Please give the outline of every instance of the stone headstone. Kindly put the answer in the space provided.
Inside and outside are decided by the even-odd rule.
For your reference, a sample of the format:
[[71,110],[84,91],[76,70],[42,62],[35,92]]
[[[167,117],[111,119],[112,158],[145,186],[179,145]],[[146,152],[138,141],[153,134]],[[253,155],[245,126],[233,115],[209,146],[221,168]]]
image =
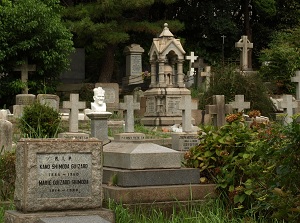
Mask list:
[[133,99],[133,95],[125,95],[124,98],[124,103],[120,103],[119,105],[119,109],[124,110],[125,116],[125,132],[130,133],[134,132],[134,110],[139,110],[140,108],[140,103],[134,102]]
[[3,120],[7,120],[8,118],[8,113],[9,115],[8,111],[10,110],[5,109],[1,109],[0,112],[0,120],[3,119]]
[[296,71],[296,76],[292,77],[291,76],[291,81],[294,82],[296,82],[297,83],[296,88],[296,100],[300,100],[300,71]]
[[118,83],[96,83],[94,88],[101,87],[104,89],[105,93],[105,102],[107,107],[107,111],[109,111],[118,110],[119,104],[119,87]]
[[17,95],[16,96],[16,105],[13,106],[13,114],[15,118],[22,116],[23,112],[25,106],[32,105],[36,100],[36,96],[32,94],[19,94]]
[[70,94],[70,101],[63,101],[63,108],[65,108],[70,109],[69,122],[69,132],[78,132],[78,118],[79,110],[82,109],[86,108],[86,102],[80,102],[79,99],[79,94]]
[[123,78],[123,84],[128,85],[138,84],[143,83],[142,70],[142,55],[144,51],[144,50],[140,45],[136,44],[132,44],[129,46],[125,47],[124,51],[123,52],[126,56],[126,77]]
[[23,89],[22,94],[28,94],[28,88],[27,84],[28,80],[28,76],[29,72],[36,71],[36,65],[29,65],[28,63],[28,59],[26,58],[24,63],[20,66],[14,69],[14,71],[21,71],[21,81],[26,84],[26,86],[24,90]]
[[121,142],[115,142],[109,144],[104,147],[104,155],[105,157],[103,165],[107,167],[111,167],[127,169],[134,169],[169,168],[180,168],[181,164],[181,157],[180,153],[171,149],[158,145],[151,143],[139,143],[129,142],[125,143]]
[[173,133],[172,136],[172,149],[179,151],[187,151],[191,148],[198,145],[200,141],[199,140],[199,136],[197,133],[193,133],[189,132],[185,133],[184,132],[182,133]]
[[189,69],[187,77],[188,79],[186,83],[185,82],[186,86],[186,87],[190,87],[194,82],[195,70],[193,66],[194,62],[197,60],[198,56],[195,56],[193,51],[192,53],[191,51],[191,54],[187,56],[184,57],[186,58],[184,59],[189,60]]
[[67,84],[72,84],[83,83],[85,79],[85,49],[83,48],[76,48],[74,52],[70,55],[70,70],[65,72],[60,75],[60,80],[61,78],[62,83]]
[[241,70],[249,70],[249,64],[248,59],[249,61],[248,53],[249,49],[253,48],[253,43],[251,43],[248,39],[248,37],[244,35],[244,37],[243,35],[239,41],[235,43],[235,47],[237,48],[241,48],[241,65],[240,63]]
[[292,122],[293,110],[295,108],[297,108],[298,104],[295,100],[294,102],[293,99],[292,95],[283,95],[282,97],[282,101],[279,101],[279,108],[283,109],[285,114],[286,114],[285,121],[284,125]]
[[191,95],[184,95],[183,97],[182,95],[182,100],[179,105],[179,109],[182,110],[182,128],[183,132],[192,132],[192,119],[191,115],[192,105]]
[[200,74],[201,78],[205,79],[204,80],[204,87],[205,91],[207,91],[210,85],[211,69],[211,67],[209,66],[205,66],[204,69],[204,71],[201,71]]
[[226,122],[225,119],[225,115],[229,113],[232,113],[232,106],[228,104],[225,104],[225,99],[224,95],[214,95],[213,98],[213,105],[206,105],[206,113],[213,115],[213,124],[218,127],[219,127],[223,126]]
[[237,109],[238,112],[241,112],[245,110],[246,109],[250,109],[250,102],[245,102],[244,99],[244,95],[235,95],[235,101],[229,103],[232,107],[233,109]]
[[2,119],[0,119],[0,154],[3,151],[8,151],[12,150],[12,142],[13,134],[12,123],[6,120]]
[[52,108],[56,111],[59,111],[59,105],[60,99],[59,101],[59,96],[51,94],[38,94],[37,97],[37,101],[41,104],[46,105]]

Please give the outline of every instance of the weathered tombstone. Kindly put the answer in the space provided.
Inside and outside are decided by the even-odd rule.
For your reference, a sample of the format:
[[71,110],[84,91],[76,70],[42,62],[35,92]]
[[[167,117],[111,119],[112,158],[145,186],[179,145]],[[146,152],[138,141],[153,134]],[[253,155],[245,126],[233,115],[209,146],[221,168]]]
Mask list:
[[195,56],[193,51],[192,53],[191,51],[191,55],[185,57],[185,59],[190,61],[189,64],[189,70],[187,76],[188,80],[185,82],[186,86],[186,87],[190,87],[194,82],[195,70],[193,66],[194,62],[197,60],[198,56]]
[[225,104],[225,99],[224,95],[214,95],[213,98],[213,105],[206,105],[206,113],[213,115],[213,122],[214,126],[220,127],[224,125],[226,123],[225,119],[225,115],[229,113],[232,113],[232,106],[228,104]]
[[29,222],[34,223],[42,222],[46,223],[55,222],[59,219],[59,222],[71,223],[69,217],[79,217],[84,222],[89,222],[90,217],[98,216],[96,223],[102,223],[101,218],[109,222],[114,222],[114,216],[113,212],[102,208],[103,193],[102,184],[103,167],[102,160],[103,153],[102,146],[102,142],[96,139],[81,140],[63,139],[26,139],[20,139],[17,144],[16,155],[16,179],[14,203],[17,211],[6,211],[4,218],[6,223],[25,223]]
[[51,94],[38,94],[37,97],[37,101],[41,104],[46,105],[52,108],[56,111],[59,111],[59,96]]
[[74,54],[73,52],[70,56],[70,70],[65,72],[60,75],[60,80],[61,78],[62,83],[67,84],[72,84],[83,83],[85,79],[85,49],[83,48],[76,48]]
[[124,110],[125,116],[125,131],[124,133],[116,134],[115,136],[115,140],[121,140],[132,141],[141,140],[145,139],[145,134],[141,133],[135,133],[134,130],[134,110],[139,110],[140,108],[140,103],[134,102],[133,99],[133,95],[125,95],[124,98],[124,103],[120,103],[119,108],[121,109],[119,110]]
[[292,117],[290,116],[293,116],[293,109],[297,108],[298,104],[295,100],[294,102],[293,99],[292,95],[283,95],[282,97],[282,101],[279,101],[279,108],[283,109],[285,114],[286,114],[285,120],[284,124],[287,124],[292,122]]
[[12,123],[7,120],[7,110],[1,109],[3,110],[0,110],[1,117],[0,118],[0,153],[4,151],[10,151],[12,148],[12,140],[13,136],[12,131],[13,133],[12,124]]
[[250,43],[247,36],[243,35],[239,41],[235,43],[235,47],[237,48],[241,48],[241,60],[240,67],[242,71],[246,71],[250,69],[249,64],[249,60],[248,53],[249,49],[253,48],[253,43]]
[[119,87],[118,83],[96,83],[95,86],[95,88],[101,87],[104,89],[105,93],[105,102],[107,107],[107,111],[111,111],[118,110],[119,104]]
[[16,105],[13,106],[13,114],[15,118],[22,116],[24,107],[30,105],[32,105],[36,100],[36,96],[32,94],[19,94],[17,95],[16,96]]
[[211,67],[209,66],[205,66],[204,69],[204,71],[200,72],[200,77],[201,75],[202,80],[204,83],[204,87],[205,91],[207,91],[210,85],[211,69]]
[[144,49],[138,44],[132,44],[129,46],[125,47],[124,51],[123,52],[126,56],[126,77],[124,77],[122,82],[124,86],[129,85],[138,84],[143,83],[142,70],[142,55],[144,51]]
[[232,107],[233,109],[237,109],[238,112],[241,112],[245,110],[245,109],[249,109],[250,107],[250,102],[245,102],[244,99],[244,95],[235,95],[235,101],[229,103]]
[[79,110],[82,109],[86,108],[86,102],[80,102],[79,99],[79,95],[77,94],[70,94],[70,101],[63,101],[63,108],[68,109],[70,109],[69,118],[69,132],[59,133],[58,136],[60,138],[70,138],[85,139],[89,138],[89,134],[83,133],[78,132],[78,120]]
[[29,72],[36,71],[36,65],[30,65],[28,64],[28,60],[26,57],[25,62],[25,63],[18,67],[13,70],[16,71],[21,71],[21,81],[26,84],[26,86],[24,90],[23,89],[22,94],[28,94],[28,88],[27,84],[28,80],[28,76]]
[[292,77],[291,76],[291,81],[294,82],[298,83],[297,84],[296,89],[296,100],[300,100],[300,71],[296,71],[296,76]]

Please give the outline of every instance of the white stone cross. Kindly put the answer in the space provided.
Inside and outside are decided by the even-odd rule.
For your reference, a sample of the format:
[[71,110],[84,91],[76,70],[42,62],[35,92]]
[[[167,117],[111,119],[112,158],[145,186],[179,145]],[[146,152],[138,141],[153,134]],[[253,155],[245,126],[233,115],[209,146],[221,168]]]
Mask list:
[[243,70],[247,70],[249,68],[248,61],[248,49],[253,48],[253,43],[250,43],[250,42],[247,37],[247,36],[243,35],[239,41],[235,43],[235,47],[238,48],[242,48],[241,61],[241,69]]
[[32,71],[36,71],[36,65],[30,65],[28,64],[28,60],[26,57],[25,63],[24,63],[20,66],[14,69],[14,71],[21,71],[21,81],[24,83],[26,83],[26,86],[24,90],[23,88],[22,94],[28,94],[28,88],[27,84],[28,78],[28,72]]
[[210,84],[211,68],[210,66],[205,66],[204,71],[201,71],[200,75],[201,77],[205,77],[205,90],[206,90],[208,89]]
[[296,71],[296,76],[292,77],[291,76],[291,81],[294,82],[298,83],[297,84],[296,89],[296,100],[300,100],[300,71]]
[[250,102],[245,102],[244,99],[244,95],[235,95],[235,101],[228,103],[233,106],[232,107],[233,109],[237,109],[239,111],[237,112],[241,112],[245,109],[249,109],[250,107]]
[[285,124],[291,123],[292,121],[293,109],[298,107],[298,103],[295,101],[293,101],[293,99],[292,95],[283,95],[282,97],[282,101],[279,101],[279,108],[281,108],[283,109],[285,114],[286,114],[285,121],[284,125]]
[[125,132],[129,133],[133,133],[134,131],[134,110],[139,110],[140,108],[140,103],[134,103],[133,99],[133,95],[125,95],[124,98],[124,103],[120,103],[118,108],[125,111]]
[[213,98],[213,105],[206,105],[206,113],[210,114],[215,116],[213,120],[215,126],[219,127],[223,126],[226,122],[225,119],[225,115],[231,113],[232,113],[232,106],[229,104],[225,104],[225,99],[224,95],[214,95]]
[[199,56],[195,56],[193,51],[192,53],[191,51],[191,55],[190,56],[186,56],[186,59],[189,60],[190,60],[189,65],[189,76],[193,76],[194,74],[194,67],[193,69],[192,65],[196,60],[198,57]]
[[191,99],[191,95],[183,95],[182,98],[181,102],[179,103],[178,108],[180,110],[182,110],[182,131],[185,132],[192,132],[192,117],[191,110],[194,109],[198,109],[191,106],[193,106]]
[[85,109],[86,107],[86,102],[80,102],[79,99],[79,94],[70,94],[70,101],[63,101],[63,108],[65,108],[70,109],[69,120],[69,131],[72,132],[78,132],[78,119],[79,109]]

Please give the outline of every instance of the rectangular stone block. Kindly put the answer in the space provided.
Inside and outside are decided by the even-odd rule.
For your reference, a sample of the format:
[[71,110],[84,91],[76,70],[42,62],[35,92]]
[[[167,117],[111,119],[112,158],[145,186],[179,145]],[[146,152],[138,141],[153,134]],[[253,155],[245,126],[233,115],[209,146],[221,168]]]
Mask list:
[[140,141],[145,139],[145,134],[141,133],[119,133],[121,134],[116,134],[114,135],[114,139],[117,141]]
[[187,133],[183,132],[181,133],[173,133],[172,136],[172,149],[179,151],[187,151],[191,148],[199,144],[199,137],[197,133]]
[[98,216],[94,215],[95,216],[71,216],[61,217],[45,218],[41,218],[37,223],[74,223],[80,223],[84,222],[93,223],[108,223],[110,222]]
[[103,150],[104,152],[104,161],[103,166],[107,167],[111,167],[127,169],[147,169],[170,168],[181,168],[181,153],[163,146],[157,145],[153,143],[124,142],[113,142],[106,145]]
[[85,140],[67,139],[22,139],[18,141],[16,152],[16,174],[15,203],[17,210],[24,212],[63,210],[100,208],[102,205],[102,160],[102,142],[94,138]]
[[116,186],[125,187],[148,186],[173,185],[178,185],[195,184],[199,183],[200,175],[199,169],[192,168],[170,169],[158,169],[136,170],[127,170],[123,169],[111,168],[104,167],[103,172],[103,183],[106,184],[112,184],[112,183]]

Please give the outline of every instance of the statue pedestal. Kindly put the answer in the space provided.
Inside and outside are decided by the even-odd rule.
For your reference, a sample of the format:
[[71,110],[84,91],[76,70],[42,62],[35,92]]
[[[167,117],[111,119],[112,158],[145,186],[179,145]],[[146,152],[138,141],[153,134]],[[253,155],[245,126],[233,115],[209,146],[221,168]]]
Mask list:
[[111,115],[113,113],[109,112],[92,112],[87,114],[87,115],[91,120],[91,136],[103,141],[103,144],[105,144],[109,141],[108,136],[108,119]]

